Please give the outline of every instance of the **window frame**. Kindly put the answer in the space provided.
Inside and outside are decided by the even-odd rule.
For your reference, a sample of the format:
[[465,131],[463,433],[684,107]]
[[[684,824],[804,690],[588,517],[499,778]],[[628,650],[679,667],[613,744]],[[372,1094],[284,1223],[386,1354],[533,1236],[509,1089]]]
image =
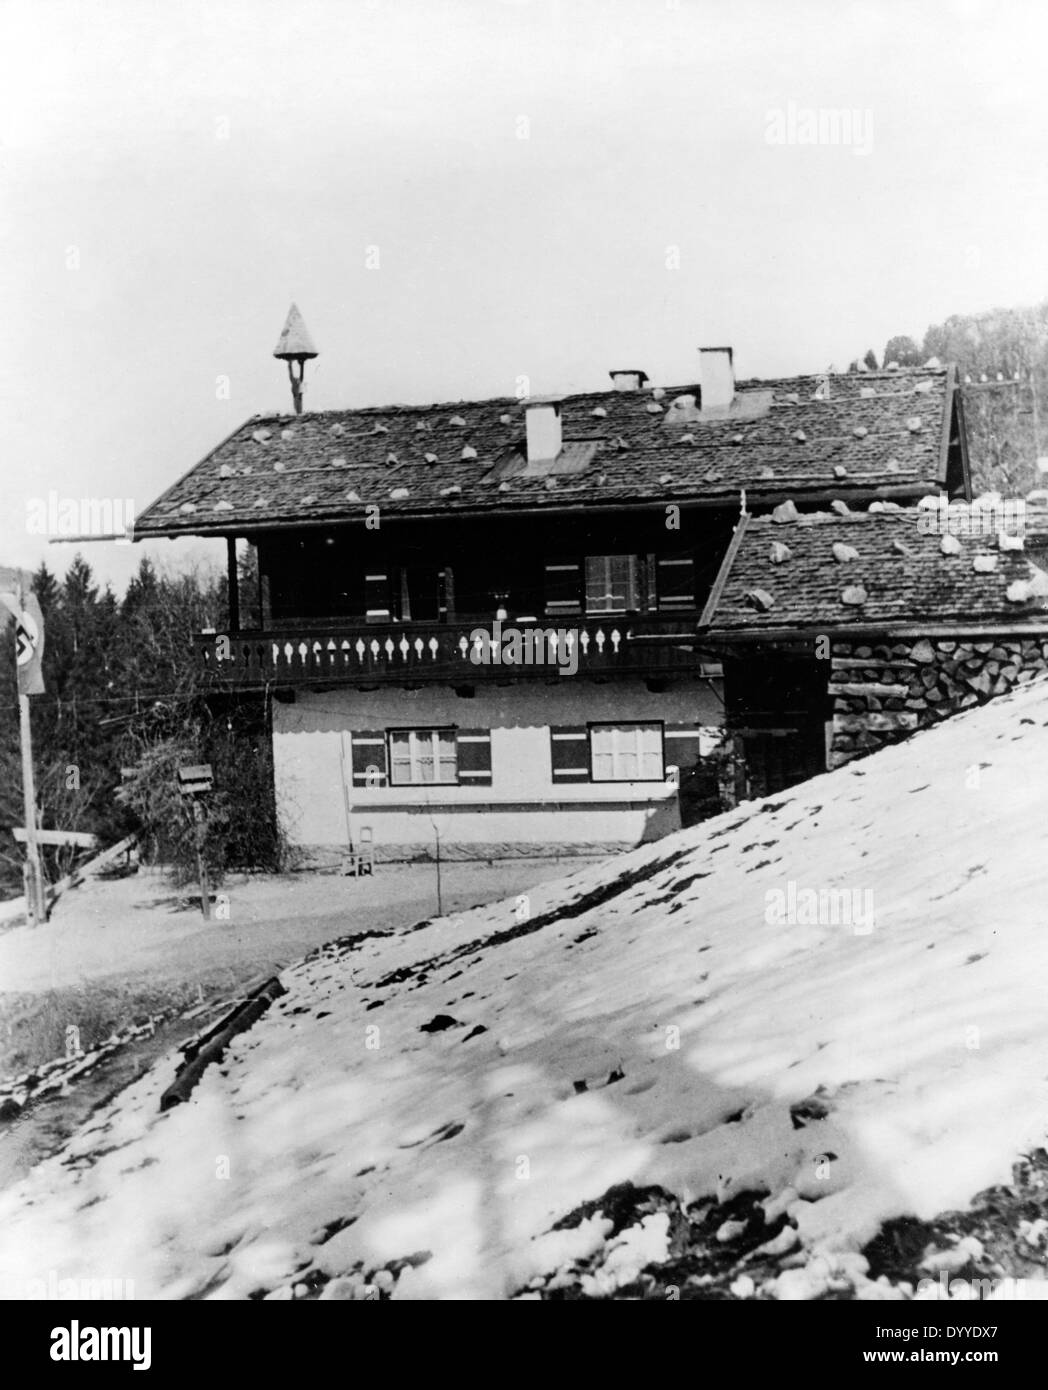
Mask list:
[[[422,726],[401,726],[386,729],[386,747],[388,774],[387,783],[388,787],[417,788],[460,786],[459,769],[458,726],[426,725]],[[393,753],[393,741],[396,735],[406,735],[410,737],[422,734],[432,735],[432,745],[435,773],[440,771],[441,760],[436,740],[440,734],[450,735],[454,746],[455,766],[454,779],[450,781],[441,779],[430,781],[419,780],[397,781],[394,774],[395,764]],[[408,760],[413,769],[416,761],[411,743],[412,754]]]
[[[589,723],[587,729],[589,748],[589,767],[591,783],[602,785],[621,785],[633,782],[653,784],[665,782],[666,774],[665,720],[602,720]],[[614,777],[601,777],[596,774],[594,762],[594,732],[603,729],[624,729],[652,728],[658,730],[660,770],[658,776]]]
[[[581,567],[582,612],[585,616],[597,618],[612,618],[644,611],[644,599],[646,558],[643,554],[631,552],[601,553],[584,554]],[[625,606],[621,608],[591,608],[589,597],[591,563],[603,562],[606,573],[610,570],[612,561],[623,560],[627,562]],[[609,574],[605,581],[610,587],[614,583]],[[630,607],[630,598],[634,601]]]

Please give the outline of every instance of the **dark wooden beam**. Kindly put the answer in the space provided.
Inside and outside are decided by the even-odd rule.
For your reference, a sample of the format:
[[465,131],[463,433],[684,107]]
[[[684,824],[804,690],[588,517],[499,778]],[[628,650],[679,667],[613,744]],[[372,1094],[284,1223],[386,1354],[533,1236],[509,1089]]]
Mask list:
[[737,522],[732,537],[706,601],[698,626],[700,631],[709,627],[714,620],[717,608],[736,556],[741,544],[750,516],[747,512],[742,512]]
[[237,633],[240,629],[239,593],[236,548],[236,537],[227,535],[226,540],[227,548],[228,615],[230,632]]

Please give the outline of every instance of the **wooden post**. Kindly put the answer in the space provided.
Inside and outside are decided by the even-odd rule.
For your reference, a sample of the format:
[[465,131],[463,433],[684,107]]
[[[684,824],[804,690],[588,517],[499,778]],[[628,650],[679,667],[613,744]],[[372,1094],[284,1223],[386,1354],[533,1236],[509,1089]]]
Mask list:
[[236,547],[236,538],[232,536],[227,536],[227,575],[229,628],[231,633],[239,633],[240,627],[239,592]]
[[267,621],[269,582],[268,578],[263,569],[263,553],[261,545],[255,540],[255,562],[257,577],[257,611],[255,615],[256,625],[260,630],[265,630],[267,626]]
[[436,842],[436,874],[437,906],[438,916],[443,916],[442,900],[440,834],[439,828],[434,821],[434,827]]
[[208,885],[203,853],[203,842],[205,830],[205,820],[203,804],[194,797],[193,804],[193,812],[195,828],[195,841],[201,909],[204,920],[210,920],[210,902]]
[[206,920],[210,920],[210,899],[203,850],[206,828],[206,817],[201,797],[213,790],[213,772],[210,764],[198,764],[179,767],[177,772],[180,795],[190,797],[192,802],[192,817],[194,828],[194,845],[196,857],[202,914]]
[[304,370],[304,361],[299,361],[299,373],[296,379],[294,368],[294,362],[289,359],[288,364],[289,375],[293,399],[294,408],[296,415],[302,415],[302,401]]
[[29,696],[19,692],[19,705],[26,844],[26,904],[29,917],[34,926],[45,923],[49,917],[37,836],[37,822],[34,773],[32,756],[30,711]]

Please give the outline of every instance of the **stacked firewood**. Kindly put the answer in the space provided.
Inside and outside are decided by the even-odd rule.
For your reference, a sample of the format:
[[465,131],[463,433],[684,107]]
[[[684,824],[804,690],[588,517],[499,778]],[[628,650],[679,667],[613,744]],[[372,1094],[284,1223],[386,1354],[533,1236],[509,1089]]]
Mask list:
[[1011,637],[993,640],[967,637],[955,640],[917,640],[875,645],[837,643],[832,646],[832,668],[828,689],[833,702],[832,740],[829,767],[836,767],[938,721],[951,714],[981,704],[1048,669],[1048,640]]

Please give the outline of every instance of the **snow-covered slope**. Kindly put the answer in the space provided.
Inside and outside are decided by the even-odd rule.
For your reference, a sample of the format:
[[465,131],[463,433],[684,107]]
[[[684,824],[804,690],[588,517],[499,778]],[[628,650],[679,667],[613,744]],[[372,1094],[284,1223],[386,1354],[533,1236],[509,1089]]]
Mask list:
[[289,993],[208,1072],[188,1103],[160,1116],[156,1106],[174,1063],[156,1069],[0,1203],[0,1271],[14,1293],[32,1278],[125,1278],[140,1297],[350,1295],[368,1279],[397,1298],[503,1298],[577,1260],[589,1260],[588,1292],[610,1292],[671,1252],[672,1220],[656,1210],[620,1234],[598,1209],[555,1231],[562,1217],[621,1183],[663,1188],[686,1205],[708,1194],[767,1192],[766,1210],[796,1226],[800,1244],[771,1293],[820,1292],[833,1271],[862,1286],[860,1249],[893,1214],[928,1216],[1010,1176],[1012,1161],[1048,1128],[1048,909],[1045,890],[1048,685],[1037,683],[874,757],[502,904],[323,953],[284,974]]

